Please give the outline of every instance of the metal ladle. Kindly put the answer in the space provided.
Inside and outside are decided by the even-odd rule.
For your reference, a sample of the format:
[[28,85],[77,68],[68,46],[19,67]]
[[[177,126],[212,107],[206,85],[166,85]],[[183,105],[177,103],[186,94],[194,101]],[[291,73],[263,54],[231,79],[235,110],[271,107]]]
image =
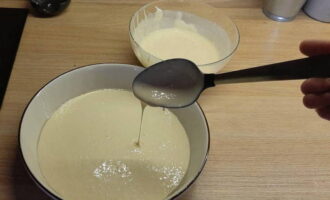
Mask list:
[[132,86],[134,95],[151,106],[157,106],[171,108],[179,108],[189,106],[197,100],[203,90],[218,84],[269,81],[284,80],[306,79],[313,77],[330,77],[330,55],[322,55],[284,62],[246,69],[219,74],[203,74],[193,62],[185,59],[176,59],[166,60],[147,68],[136,76]]

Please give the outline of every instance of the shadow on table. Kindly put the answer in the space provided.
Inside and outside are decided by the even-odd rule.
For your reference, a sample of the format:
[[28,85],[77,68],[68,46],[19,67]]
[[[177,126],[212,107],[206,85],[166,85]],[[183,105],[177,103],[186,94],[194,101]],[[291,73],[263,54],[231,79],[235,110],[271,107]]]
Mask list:
[[39,189],[29,176],[24,166],[22,158],[19,152],[18,148],[17,147],[15,160],[13,163],[12,170],[13,184],[12,182],[14,194],[16,200],[50,200],[50,198]]

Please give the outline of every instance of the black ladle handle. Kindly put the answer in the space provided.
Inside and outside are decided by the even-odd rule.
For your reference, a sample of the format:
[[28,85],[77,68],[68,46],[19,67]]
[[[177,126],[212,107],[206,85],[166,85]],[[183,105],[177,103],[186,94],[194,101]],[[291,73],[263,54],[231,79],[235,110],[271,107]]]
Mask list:
[[322,78],[326,77],[330,77],[330,55],[323,55],[319,56],[316,56],[273,64],[257,67],[240,70],[226,73],[218,74],[205,74],[205,88],[210,87],[215,85],[213,84],[224,84],[233,83],[252,82],[267,81],[286,80],[305,79],[314,77],[318,77]]

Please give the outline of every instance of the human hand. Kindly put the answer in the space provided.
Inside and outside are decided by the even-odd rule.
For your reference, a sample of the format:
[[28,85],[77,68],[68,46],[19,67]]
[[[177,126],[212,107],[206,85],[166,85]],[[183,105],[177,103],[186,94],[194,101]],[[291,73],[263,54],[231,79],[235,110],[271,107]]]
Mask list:
[[[311,78],[304,81],[301,86],[301,91],[304,93],[303,102],[306,107],[311,109],[315,109],[319,116],[325,119],[330,120],[330,77],[328,78]],[[300,51],[304,54],[308,56],[312,56],[326,54],[330,54],[330,41],[320,41],[309,40],[303,41],[300,45]]]

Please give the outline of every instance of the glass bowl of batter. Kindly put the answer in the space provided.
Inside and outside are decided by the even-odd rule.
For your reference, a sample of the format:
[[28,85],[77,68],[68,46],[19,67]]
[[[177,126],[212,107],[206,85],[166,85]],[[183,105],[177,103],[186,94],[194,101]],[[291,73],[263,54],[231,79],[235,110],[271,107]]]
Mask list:
[[142,67],[120,64],[99,64],[82,67],[65,73],[46,84],[32,99],[25,110],[20,124],[19,139],[20,148],[26,168],[31,177],[44,192],[54,199],[88,200],[92,199],[99,200],[117,199],[126,200],[155,200],[174,199],[189,188],[201,172],[205,164],[209,147],[209,131],[205,117],[200,107],[196,103],[186,108],[173,110],[146,106],[143,112],[141,102],[131,93],[131,85],[136,75],[142,71]]
[[216,73],[223,68],[230,59],[237,48],[239,43],[239,32],[237,27],[231,19],[223,14],[221,10],[204,3],[188,0],[160,0],[145,5],[136,12],[132,17],[129,26],[130,39],[132,48],[135,54],[143,66],[147,67],[163,60],[174,58],[184,58],[193,61],[203,73]]

